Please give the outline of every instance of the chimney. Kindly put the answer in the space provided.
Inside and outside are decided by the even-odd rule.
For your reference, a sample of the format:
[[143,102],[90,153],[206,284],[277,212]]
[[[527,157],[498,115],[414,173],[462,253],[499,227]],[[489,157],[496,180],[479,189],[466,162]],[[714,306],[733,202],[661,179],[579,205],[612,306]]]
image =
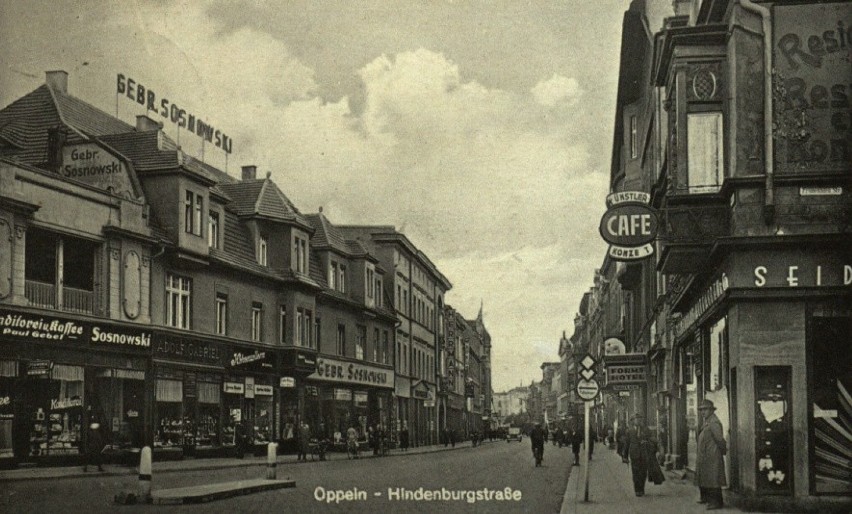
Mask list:
[[692,0],[673,0],[673,8],[675,16],[689,16],[691,12],[692,8]]
[[64,93],[68,92],[67,85],[68,87],[68,73],[62,70],[46,71],[46,84],[52,89]]
[[162,123],[157,121],[150,117],[146,115],[136,115],[136,130],[140,132],[147,131],[161,130],[163,126]]
[[246,165],[241,167],[242,175],[242,180],[252,180],[256,179],[257,165]]

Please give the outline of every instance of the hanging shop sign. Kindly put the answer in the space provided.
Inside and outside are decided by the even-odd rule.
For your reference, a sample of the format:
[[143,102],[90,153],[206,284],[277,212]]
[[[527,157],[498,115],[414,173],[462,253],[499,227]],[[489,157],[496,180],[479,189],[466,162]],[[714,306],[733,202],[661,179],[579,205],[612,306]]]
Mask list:
[[233,394],[243,394],[245,390],[243,383],[231,382],[223,382],[223,392]]
[[651,256],[654,250],[653,243],[657,236],[659,225],[658,217],[656,211],[649,206],[650,194],[639,192],[621,192],[609,194],[606,201],[608,208],[601,220],[599,227],[599,231],[603,239],[610,244],[608,255],[616,261],[631,261],[640,260]]
[[607,387],[612,388],[617,385],[646,383],[646,358],[645,354],[638,353],[621,355],[605,356],[604,361],[606,371]]
[[330,382],[363,384],[386,388],[394,388],[394,372],[390,369],[335,359],[322,357],[317,359],[316,371],[307,378],[311,379]]
[[268,385],[254,384],[254,391],[255,395],[262,396],[273,396],[273,387]]
[[52,361],[46,360],[35,360],[27,363],[27,376],[34,377],[47,377],[52,369],[53,365]]
[[675,333],[677,338],[682,336],[691,329],[696,322],[716,303],[729,288],[730,285],[728,277],[724,273],[712,282],[702,293],[696,301],[676,323],[675,328]]
[[352,401],[352,394],[351,390],[345,389],[335,388],[333,391],[333,396],[334,400],[343,401]]
[[99,323],[94,323],[56,316],[46,316],[20,311],[0,309],[0,334],[4,341],[19,343],[39,342],[48,343],[74,343],[134,352],[147,352],[152,347],[152,332],[144,330],[138,330],[128,327]]
[[605,355],[624,355],[626,352],[626,348],[624,342],[619,338],[615,337],[611,337],[604,340]]
[[295,381],[294,377],[290,377],[288,376],[286,377],[280,377],[279,387],[284,388],[294,388],[295,386]]
[[154,91],[124,74],[118,73],[116,83],[116,93],[129,99],[144,107],[148,111],[152,111],[171,123],[196,135],[203,140],[210,143],[229,154],[233,151],[233,140],[220,129],[216,128],[205,121],[199,116],[186,110],[167,98],[158,96]]

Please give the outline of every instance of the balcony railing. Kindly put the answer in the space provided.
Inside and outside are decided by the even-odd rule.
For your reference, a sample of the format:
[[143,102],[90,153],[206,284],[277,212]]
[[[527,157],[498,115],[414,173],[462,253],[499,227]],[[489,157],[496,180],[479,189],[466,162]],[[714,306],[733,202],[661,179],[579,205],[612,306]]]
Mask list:
[[62,288],[62,303],[61,307],[57,305],[56,285],[32,280],[26,280],[25,285],[25,295],[31,306],[49,309],[55,309],[60,308],[61,310],[83,314],[92,314],[94,311],[94,292],[66,286]]

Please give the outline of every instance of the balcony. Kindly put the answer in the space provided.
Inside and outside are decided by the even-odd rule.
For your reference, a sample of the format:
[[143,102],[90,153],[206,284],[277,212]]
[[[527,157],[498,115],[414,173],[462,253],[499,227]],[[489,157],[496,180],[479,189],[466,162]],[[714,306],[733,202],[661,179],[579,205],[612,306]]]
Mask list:
[[705,267],[710,247],[716,239],[730,234],[730,211],[726,202],[716,199],[709,201],[705,199],[700,203],[691,203],[687,205],[667,206],[661,209],[661,224],[659,240],[660,246],[660,255],[657,268],[662,272],[668,274],[689,274],[698,272]]
[[57,286],[53,284],[32,280],[25,280],[25,295],[31,306],[48,309],[55,309],[82,314],[93,314],[94,310],[94,292],[70,287],[62,287],[61,303],[57,303]]

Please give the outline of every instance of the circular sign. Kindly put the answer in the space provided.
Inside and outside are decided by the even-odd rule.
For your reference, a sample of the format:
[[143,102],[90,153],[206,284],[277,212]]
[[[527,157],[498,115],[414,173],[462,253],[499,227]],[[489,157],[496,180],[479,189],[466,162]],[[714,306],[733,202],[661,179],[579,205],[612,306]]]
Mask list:
[[596,380],[593,379],[589,380],[582,379],[577,382],[576,391],[579,397],[584,400],[587,401],[593,400],[599,393],[600,387]]
[[619,204],[609,208],[602,217],[599,227],[599,231],[603,239],[610,244],[626,247],[636,247],[644,245],[655,240],[658,232],[659,223],[655,210],[648,206],[636,203]]

